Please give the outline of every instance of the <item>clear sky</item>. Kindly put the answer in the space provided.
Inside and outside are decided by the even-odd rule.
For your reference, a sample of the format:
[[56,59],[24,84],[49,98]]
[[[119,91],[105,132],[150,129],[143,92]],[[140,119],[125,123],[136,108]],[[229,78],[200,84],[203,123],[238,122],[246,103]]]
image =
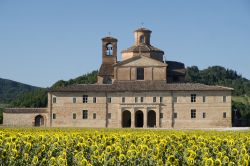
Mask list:
[[98,69],[101,63],[101,38],[108,35],[110,31],[112,36],[118,38],[118,51],[120,60],[122,50],[131,46],[134,42],[133,31],[141,26],[142,21],[145,27],[152,30],[151,44],[163,50],[167,56],[167,60],[174,60],[183,62],[187,66],[197,65],[200,69],[215,65],[220,65],[235,70],[250,80],[250,0],[209,0],[205,1],[197,0],[125,0],[88,0],[42,0],[38,1],[30,0],[0,0],[0,77],[17,81],[37,86],[48,87],[60,79],[67,80]]

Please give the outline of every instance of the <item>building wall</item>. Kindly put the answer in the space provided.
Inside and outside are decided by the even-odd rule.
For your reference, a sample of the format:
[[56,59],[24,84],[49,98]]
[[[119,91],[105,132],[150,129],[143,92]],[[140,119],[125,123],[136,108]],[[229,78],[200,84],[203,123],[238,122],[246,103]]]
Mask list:
[[27,127],[34,127],[35,125],[35,117],[38,115],[40,115],[44,117],[44,126],[41,127],[49,127],[49,123],[48,114],[46,113],[5,113],[4,111],[3,116],[3,125],[6,126],[10,126]]
[[[102,127],[117,128],[122,127],[122,112],[126,110],[131,111],[132,123],[135,121],[135,112],[139,110],[143,111],[144,117],[144,127],[147,128],[147,112],[151,110],[156,111],[156,127],[167,128],[186,128],[231,127],[231,92],[227,91],[213,91],[209,92],[205,91],[195,91],[193,92],[189,91],[171,92],[120,92],[106,93],[102,92],[96,93],[53,93],[51,98],[56,97],[56,103],[53,103],[51,108],[52,114],[56,114],[56,119],[52,119],[52,127]],[[82,110],[88,110],[88,119],[82,119]],[[88,103],[82,103],[82,95],[88,95]],[[191,109],[196,109],[196,118],[191,119]],[[196,103],[191,102],[191,94],[196,94]],[[107,103],[106,96],[111,98],[111,103]],[[173,113],[177,113],[177,118],[173,118]],[[206,101],[203,103],[203,96],[206,96]],[[226,102],[223,102],[223,96],[226,96]],[[76,103],[73,103],[73,97],[76,97]],[[96,103],[93,103],[93,97],[96,97]],[[160,103],[160,97],[164,97],[162,103]],[[202,116],[203,112],[206,112],[206,118]],[[76,119],[73,119],[73,113],[76,113]],[[93,113],[96,113],[96,119],[93,119]],[[122,97],[125,97],[125,103],[122,102]],[[135,102],[135,97],[139,98],[136,104]],[[143,97],[143,102],[140,102],[140,97]],[[153,97],[156,97],[156,102],[153,102]],[[174,102],[174,97],[177,97],[177,102]],[[223,118],[224,111],[226,114],[226,118]],[[111,118],[108,117],[111,112]],[[133,128],[135,125],[131,124]]]

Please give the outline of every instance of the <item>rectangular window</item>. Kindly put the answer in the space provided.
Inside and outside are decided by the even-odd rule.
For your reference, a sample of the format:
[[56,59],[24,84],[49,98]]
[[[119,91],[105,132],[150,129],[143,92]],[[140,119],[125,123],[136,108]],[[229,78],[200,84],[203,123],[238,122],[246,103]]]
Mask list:
[[53,103],[56,103],[56,97],[53,97]]
[[93,119],[96,119],[96,113],[93,113]]
[[191,117],[192,119],[196,118],[196,111],[197,110],[193,109],[191,111]]
[[111,97],[107,97],[107,103],[111,103]]
[[77,98],[73,97],[73,103],[76,103],[76,99]]
[[164,102],[163,101],[163,97],[160,97],[160,103]]
[[176,103],[177,103],[177,97],[173,97],[173,102]]
[[84,119],[88,119],[88,110],[83,110],[82,113],[82,118]]
[[174,112],[173,116],[176,120],[177,116],[177,114],[178,113]]
[[125,97],[122,97],[122,103],[125,103]]
[[163,113],[160,113],[160,117],[162,120],[163,116]]
[[203,118],[206,118],[206,114],[207,113],[203,112]]
[[108,119],[111,119],[111,113],[108,113]]
[[135,103],[139,102],[138,101],[138,97],[135,97]]
[[52,115],[53,119],[56,119],[56,114],[54,112]]
[[155,104],[156,100],[156,97],[153,97],[153,101]]
[[76,119],[76,113],[73,113],[73,119]]
[[226,118],[226,112],[223,112],[223,118]]
[[88,103],[88,95],[83,95],[83,103]]
[[140,98],[141,102],[142,104],[144,99],[143,97],[142,97]]
[[196,102],[196,94],[191,94],[191,102]]
[[96,97],[93,97],[93,103],[96,103]]
[[203,103],[207,102],[206,101],[206,96],[203,96]]
[[144,68],[137,68],[137,80],[144,80]]
[[223,96],[223,102],[226,102],[226,96]]

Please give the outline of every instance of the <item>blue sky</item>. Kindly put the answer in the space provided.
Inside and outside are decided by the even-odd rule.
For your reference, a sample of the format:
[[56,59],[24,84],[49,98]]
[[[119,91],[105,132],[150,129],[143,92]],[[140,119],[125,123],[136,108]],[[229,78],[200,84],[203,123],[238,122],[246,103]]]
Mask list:
[[101,38],[108,35],[109,31],[113,37],[118,38],[118,51],[120,60],[122,50],[131,46],[134,42],[133,31],[141,26],[142,21],[145,27],[152,30],[151,44],[165,51],[168,60],[174,60],[183,62],[188,66],[196,65],[201,69],[215,65],[220,65],[235,70],[250,80],[250,1],[246,0],[211,0],[207,1],[193,0],[186,1],[184,0],[173,1],[167,0],[149,0],[145,1],[133,0],[120,1],[114,0],[91,0],[87,1],[67,0],[43,0],[39,1],[29,0],[0,0],[0,77],[17,81],[37,86],[48,87],[60,79],[67,80],[98,69],[101,63]]

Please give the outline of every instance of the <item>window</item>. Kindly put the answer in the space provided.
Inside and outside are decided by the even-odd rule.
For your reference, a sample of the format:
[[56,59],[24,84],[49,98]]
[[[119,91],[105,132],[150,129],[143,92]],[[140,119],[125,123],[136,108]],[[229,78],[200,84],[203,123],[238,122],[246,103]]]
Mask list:
[[111,97],[107,97],[107,103],[111,103]]
[[196,102],[196,94],[191,94],[191,102]]
[[73,103],[76,103],[76,99],[77,98],[73,97]]
[[76,119],[76,113],[73,113],[73,119]]
[[53,97],[53,103],[56,103],[56,97]]
[[144,68],[137,68],[137,80],[144,80]]
[[83,95],[83,103],[88,103],[88,95]]
[[193,109],[191,111],[191,116],[192,120],[194,118],[196,118],[196,111],[197,110]]
[[138,101],[138,97],[135,97],[135,103],[139,102]]
[[153,101],[155,104],[156,100],[156,97],[153,97]]
[[160,113],[160,118],[163,118],[163,113]]
[[160,103],[164,102],[163,101],[163,97],[160,97]]
[[125,97],[122,97],[122,103],[125,103]]
[[111,113],[108,113],[108,119],[111,119]]
[[106,55],[108,56],[112,56],[113,54],[113,47],[111,43],[110,43],[106,45]]
[[88,110],[83,110],[82,113],[82,118],[84,119],[88,119]]
[[93,103],[96,103],[96,97],[93,97]]
[[203,103],[207,102],[206,101],[206,96],[203,96]]
[[223,118],[226,118],[226,112],[223,112]]
[[52,115],[53,120],[54,119],[56,119],[56,114],[54,112]]
[[173,97],[173,102],[176,103],[177,103],[177,97]]
[[207,113],[203,112],[203,118],[206,118],[206,114]]
[[96,113],[93,113],[93,119],[96,119]]
[[145,39],[144,35],[141,35],[140,38],[140,43],[145,43]]
[[223,96],[223,102],[226,102],[226,96]]
[[178,113],[174,112],[173,117],[176,118],[177,118],[177,114]]
[[141,103],[143,103],[144,98],[142,96],[140,99]]

